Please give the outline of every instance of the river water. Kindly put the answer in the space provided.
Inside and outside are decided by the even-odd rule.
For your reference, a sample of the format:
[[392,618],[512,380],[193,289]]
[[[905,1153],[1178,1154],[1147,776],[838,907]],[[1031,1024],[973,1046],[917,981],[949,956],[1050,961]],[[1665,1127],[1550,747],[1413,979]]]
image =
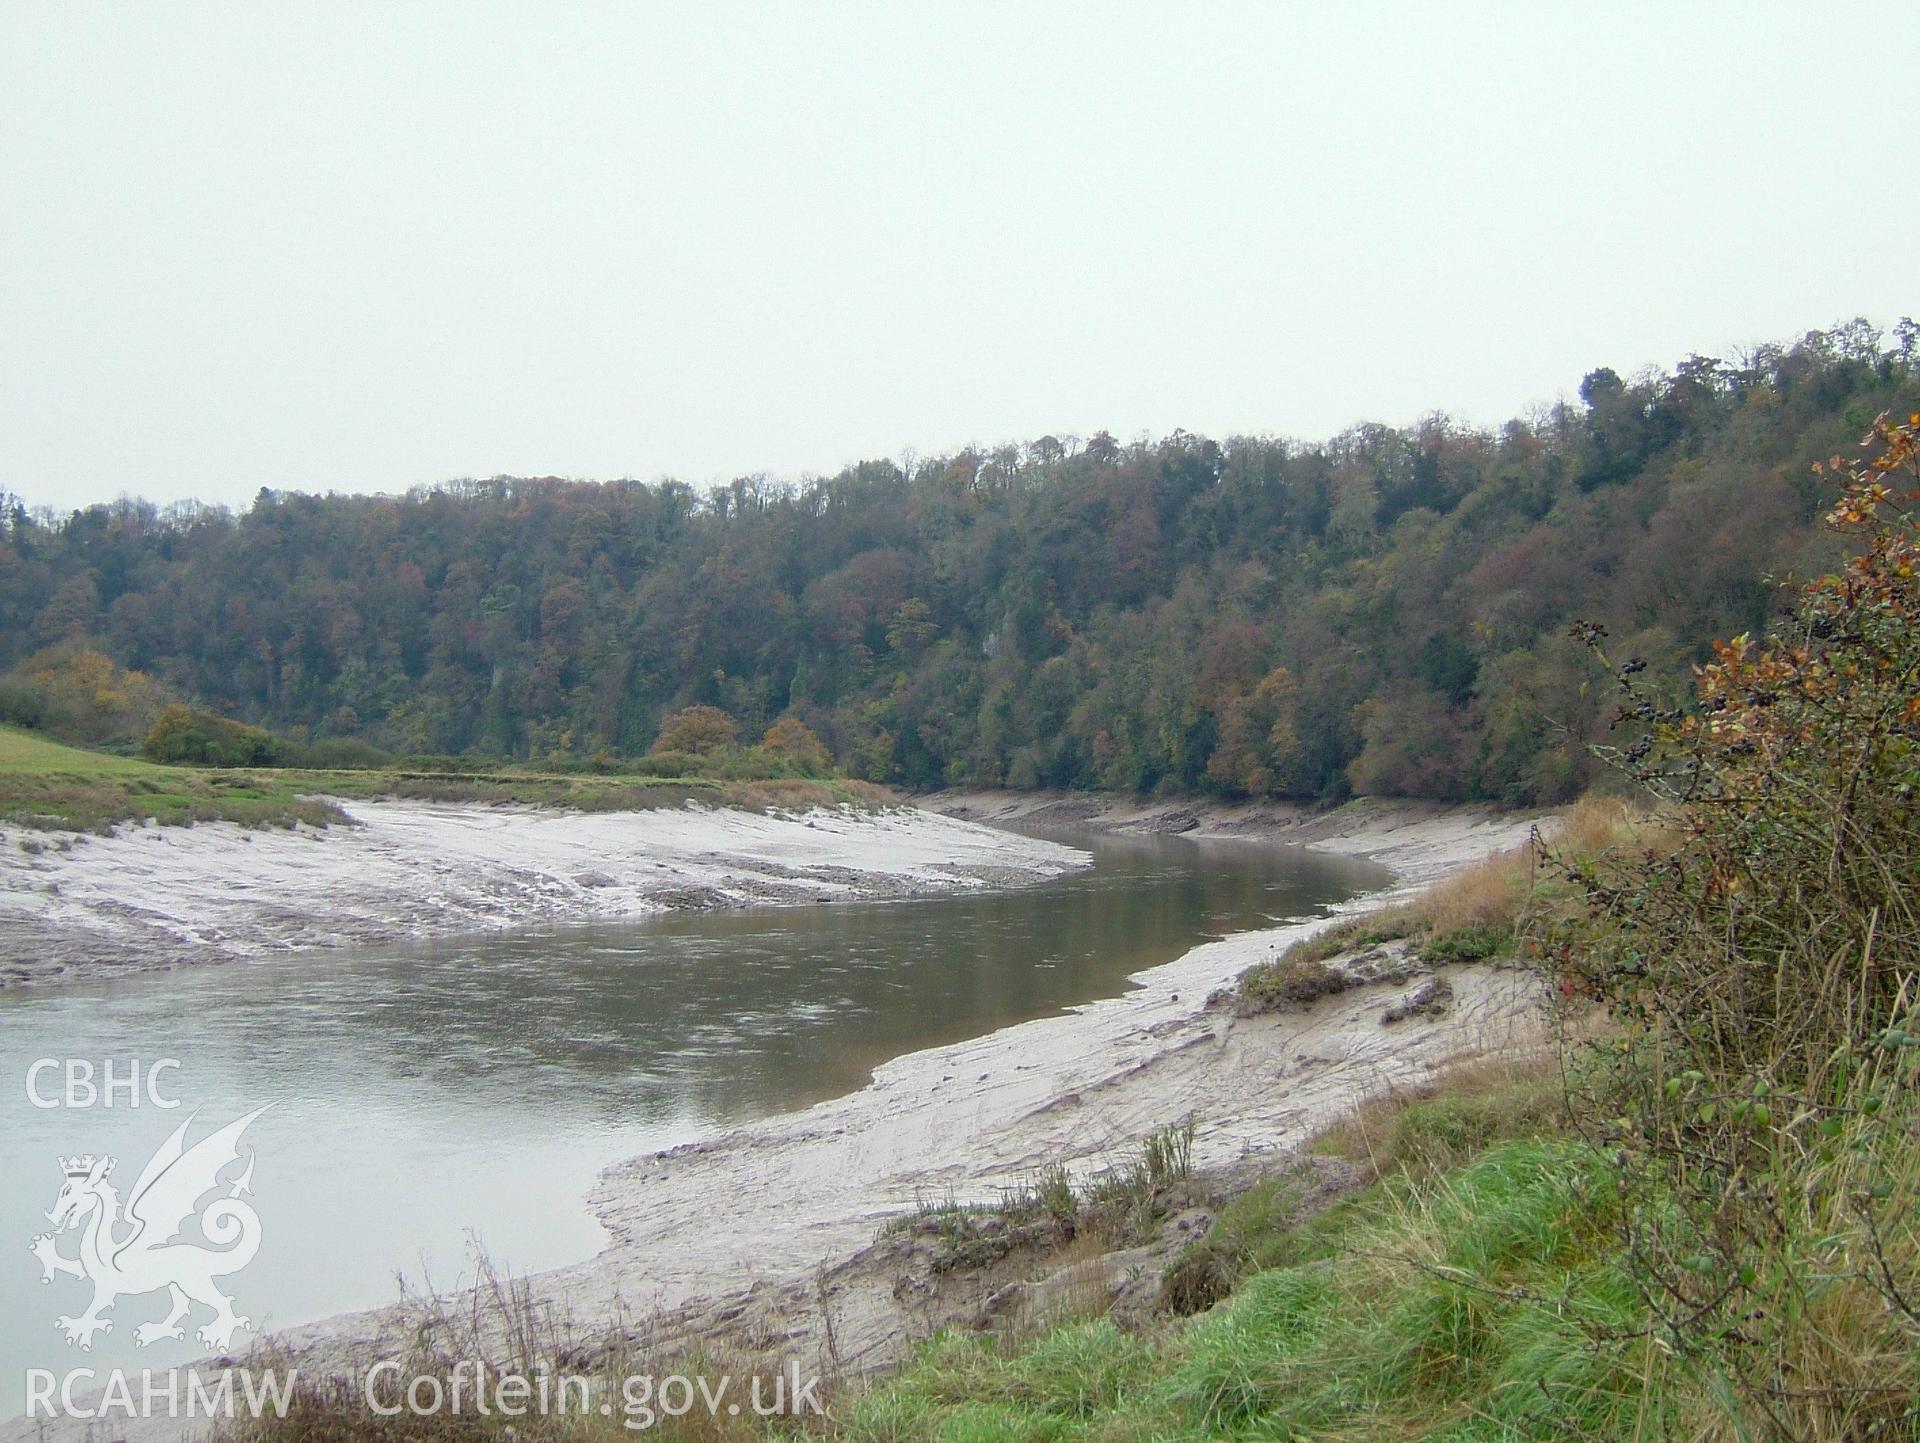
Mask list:
[[[402,1286],[455,1286],[468,1275],[474,1246],[516,1272],[590,1257],[604,1237],[583,1201],[599,1170],[617,1159],[849,1092],[882,1061],[1125,991],[1129,974],[1173,959],[1201,940],[1315,914],[1387,880],[1376,865],[1249,843],[1071,837],[1095,866],[1032,888],[920,900],[669,915],[658,920],[326,952],[0,995],[0,1419],[23,1409],[25,1369],[160,1367],[205,1355],[192,1338],[136,1349],[133,1328],[166,1312],[165,1293],[122,1299],[88,1356],[66,1345],[53,1319],[85,1310],[89,1288],[69,1275],[44,1286],[29,1247],[62,1185],[61,1155],[112,1153],[123,1198],[162,1140],[192,1115],[191,1142],[263,1103],[272,1105],[246,1132],[262,1238],[258,1257],[224,1284],[256,1327],[280,1327],[397,1299]],[[35,1107],[28,1097],[27,1071],[37,1058],[178,1064],[158,1081],[171,1110],[116,1094],[113,1107]],[[39,1075],[41,1097],[63,1097],[59,1072]]]

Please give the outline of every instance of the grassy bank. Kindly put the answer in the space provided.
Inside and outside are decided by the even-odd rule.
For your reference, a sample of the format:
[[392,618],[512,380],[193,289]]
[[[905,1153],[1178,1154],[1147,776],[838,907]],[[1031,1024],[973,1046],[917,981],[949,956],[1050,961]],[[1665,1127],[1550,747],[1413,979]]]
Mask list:
[[0,726],[0,821],[32,829],[104,832],[121,823],[151,820],[163,826],[223,820],[250,826],[326,825],[346,818],[328,798],[369,799],[388,797],[454,802],[539,804],[602,812],[680,805],[690,800],[751,810],[818,805],[883,805],[892,799],[882,788],[849,780],[748,780],[551,773],[509,768],[480,772],[404,768],[340,769],[220,768],[162,764],[73,747],[18,728]]
[[121,822],[151,820],[163,825],[189,825],[197,821],[227,820],[250,826],[324,825],[345,819],[336,806],[312,796],[291,775],[167,766],[73,747],[11,727],[0,727],[0,821],[32,829],[104,832]]
[[[824,1418],[658,1417],[645,1435],[670,1439],[834,1438],[870,1443],[987,1443],[1303,1437],[1622,1437],[1640,1405],[1629,1378],[1646,1346],[1595,1354],[1581,1325],[1631,1321],[1631,1286],[1607,1259],[1604,1226],[1569,1206],[1591,1163],[1568,1141],[1555,1070],[1538,1059],[1457,1074],[1432,1094],[1373,1103],[1312,1144],[1361,1172],[1367,1183],[1326,1206],[1300,1209],[1304,1172],[1285,1171],[1232,1199],[1170,1271],[1178,1276],[1225,1259],[1230,1274],[1218,1297],[1166,1310],[1144,1328],[1107,1318],[1104,1290],[1089,1288],[1078,1311],[1031,1332],[940,1334],[894,1377],[870,1389],[830,1379]],[[995,1223],[1053,1224],[1063,1252],[1137,1243],[1167,1211],[1193,1206],[1205,1183],[1190,1176],[1178,1130],[1148,1139],[1131,1161],[1080,1190],[1053,1174],[994,1209],[936,1208],[904,1225],[935,1225],[949,1246],[943,1265],[964,1269]],[[355,1389],[320,1383],[299,1394],[288,1417],[240,1425],[234,1436],[260,1443],[323,1439],[478,1440],[631,1438],[620,1413],[511,1421],[477,1414],[374,1418]],[[407,1373],[451,1377],[454,1359],[488,1357],[504,1376],[578,1342],[509,1283],[493,1282],[474,1306],[431,1305]],[[618,1401],[627,1377],[775,1373],[769,1358],[707,1352],[660,1352],[630,1340],[597,1362],[593,1396]]]
[[[1565,1141],[1534,1137],[1493,1143],[1461,1167],[1427,1179],[1399,1173],[1298,1228],[1271,1226],[1273,1193],[1243,1197],[1215,1227],[1235,1245],[1279,1260],[1240,1279],[1227,1299],[1190,1321],[1152,1333],[1123,1333],[1105,1318],[1073,1323],[1013,1348],[980,1334],[935,1339],[896,1380],[848,1404],[833,1433],[866,1443],[906,1440],[1126,1440],[1246,1438],[1405,1438],[1464,1439],[1661,1437],[1668,1408],[1644,1386],[1660,1365],[1649,1340],[1633,1337],[1638,1317],[1632,1283],[1612,1254],[1604,1220],[1573,1206],[1593,1160]],[[1443,1149],[1464,1118],[1457,1104],[1413,1105],[1394,1126],[1412,1150]],[[1595,1328],[1628,1336],[1617,1348],[1595,1348]]]

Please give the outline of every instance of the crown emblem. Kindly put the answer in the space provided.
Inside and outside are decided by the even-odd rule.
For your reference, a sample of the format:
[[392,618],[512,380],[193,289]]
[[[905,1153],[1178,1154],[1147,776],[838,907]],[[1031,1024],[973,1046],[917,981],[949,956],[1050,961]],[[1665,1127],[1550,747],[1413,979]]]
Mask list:
[[[86,1155],[64,1156],[60,1159],[62,1170],[69,1178],[84,1178],[89,1176],[95,1164],[102,1160],[91,1154]],[[112,1168],[112,1160],[108,1159],[102,1176],[109,1174]]]

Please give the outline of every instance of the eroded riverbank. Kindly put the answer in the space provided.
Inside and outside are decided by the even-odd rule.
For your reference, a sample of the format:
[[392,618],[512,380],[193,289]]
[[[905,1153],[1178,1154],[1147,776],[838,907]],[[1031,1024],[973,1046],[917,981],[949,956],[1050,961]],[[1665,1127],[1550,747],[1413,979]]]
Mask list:
[[1422,884],[1523,840],[1534,824],[1533,817],[1476,803],[1454,804],[1399,798],[1360,798],[1335,808],[1273,799],[1237,802],[1208,799],[1147,800],[1104,794],[1037,791],[950,789],[918,797],[920,806],[943,815],[1003,827],[1029,827],[1125,836],[1179,835],[1199,840],[1233,839],[1303,847],[1318,853],[1374,860],[1387,866],[1403,884]]

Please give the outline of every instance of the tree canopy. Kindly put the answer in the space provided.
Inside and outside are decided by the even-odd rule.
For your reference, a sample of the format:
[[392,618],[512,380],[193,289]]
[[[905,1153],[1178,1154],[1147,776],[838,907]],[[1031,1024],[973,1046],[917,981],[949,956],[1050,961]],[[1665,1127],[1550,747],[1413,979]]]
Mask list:
[[674,715],[712,706],[752,737],[791,717],[855,774],[914,787],[966,784],[1324,796],[1360,791],[1543,804],[1574,794],[1589,780],[1583,739],[1606,725],[1570,623],[1604,621],[1623,654],[1674,678],[1703,657],[1696,639],[1758,630],[1776,599],[1761,575],[1826,569],[1838,544],[1817,523],[1828,500],[1811,462],[1856,445],[1878,413],[1920,400],[1911,326],[1886,339],[1858,321],[1732,360],[1692,357],[1667,374],[1589,373],[1579,400],[1485,431],[1436,415],[1404,428],[1361,424],[1321,444],[1266,437],[1061,438],[906,462],[873,459],[798,485],[749,476],[701,495],[685,484],[504,478],[429,486],[398,497],[262,492],[245,512],[124,500],[55,518],[0,496],[0,663],[29,681],[50,647],[91,653],[202,708],[306,742],[351,737],[402,752],[532,757],[646,754]]

